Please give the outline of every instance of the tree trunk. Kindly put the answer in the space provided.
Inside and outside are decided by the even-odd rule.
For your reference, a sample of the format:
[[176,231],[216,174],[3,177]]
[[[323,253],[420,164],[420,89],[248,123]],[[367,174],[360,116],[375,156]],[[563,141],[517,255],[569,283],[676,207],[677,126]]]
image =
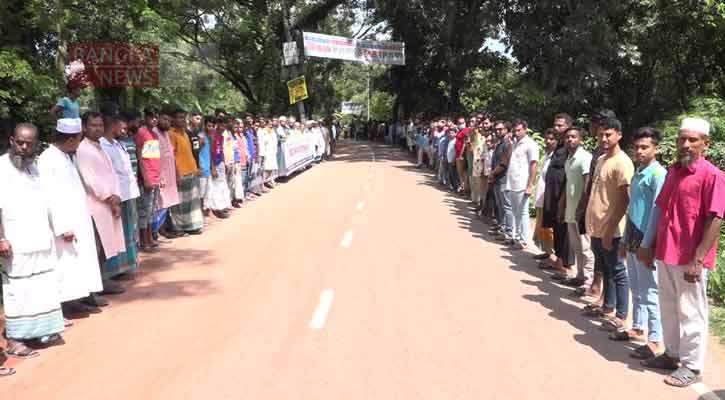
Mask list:
[[68,33],[65,25],[63,0],[55,0],[55,13],[54,17],[55,21],[55,27],[58,37],[58,46],[55,59],[55,66],[58,76],[62,78],[64,76],[65,72],[66,61],[68,57]]

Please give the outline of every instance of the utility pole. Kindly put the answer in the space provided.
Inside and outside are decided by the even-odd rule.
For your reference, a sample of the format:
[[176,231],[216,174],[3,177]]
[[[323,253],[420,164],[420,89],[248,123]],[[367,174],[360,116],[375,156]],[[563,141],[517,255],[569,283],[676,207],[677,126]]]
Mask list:
[[[282,15],[285,37],[287,42],[292,42],[293,40],[291,33],[289,17],[289,11],[286,0],[281,0]],[[301,122],[305,123],[306,119],[306,113],[305,108],[304,101],[298,101],[297,103],[298,111]],[[293,79],[299,76],[299,71],[296,65],[292,65],[288,67],[292,78]]]
[[370,68],[371,70],[371,65],[367,65],[367,118],[368,124],[370,121],[370,112],[371,100],[370,87],[371,73]]

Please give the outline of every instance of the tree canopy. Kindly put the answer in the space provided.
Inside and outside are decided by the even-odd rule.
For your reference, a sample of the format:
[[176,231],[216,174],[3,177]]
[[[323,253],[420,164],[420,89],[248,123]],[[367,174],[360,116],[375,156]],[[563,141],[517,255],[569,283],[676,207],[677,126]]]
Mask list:
[[[15,122],[29,120],[47,125],[47,110],[64,92],[62,69],[68,61],[68,44],[79,42],[155,42],[162,48],[162,83],[160,88],[87,90],[82,99],[85,107],[94,107],[103,100],[113,100],[122,106],[169,105],[207,112],[216,105],[235,111],[276,114],[294,112],[288,103],[285,83],[290,73],[281,63],[281,50],[285,37],[282,6],[288,7],[292,32],[309,31],[359,38],[403,41],[406,45],[406,65],[369,67],[333,60],[306,58],[300,68],[307,78],[310,95],[307,107],[312,114],[329,115],[339,111],[341,101],[366,102],[367,74],[370,69],[374,118],[450,115],[486,108],[502,116],[521,116],[541,127],[548,125],[550,116],[558,110],[581,116],[600,106],[614,109],[628,128],[665,120],[691,109],[699,98],[724,98],[725,86],[725,2],[712,0],[586,0],[575,2],[567,0],[199,0],[5,0],[0,6],[0,114],[2,132],[6,134]],[[491,40],[506,47],[508,54],[492,50]]]

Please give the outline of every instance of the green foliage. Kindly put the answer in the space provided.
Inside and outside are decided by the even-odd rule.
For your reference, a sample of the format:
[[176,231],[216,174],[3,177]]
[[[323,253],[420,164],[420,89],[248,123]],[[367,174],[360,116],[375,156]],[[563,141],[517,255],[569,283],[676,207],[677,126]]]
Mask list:
[[[725,228],[721,232],[718,248],[719,253],[717,259],[717,264],[718,268],[712,273],[710,275],[708,279],[708,293],[716,303],[725,304]],[[725,319],[723,326],[725,329]]]
[[461,99],[464,106],[469,110],[486,110],[493,113],[497,119],[507,120],[511,121],[517,118],[525,118],[530,126],[534,126],[539,128],[551,126],[551,118],[556,112],[543,92],[527,81],[523,77],[514,67],[510,65],[493,69],[476,68],[467,74],[465,87],[462,92]]

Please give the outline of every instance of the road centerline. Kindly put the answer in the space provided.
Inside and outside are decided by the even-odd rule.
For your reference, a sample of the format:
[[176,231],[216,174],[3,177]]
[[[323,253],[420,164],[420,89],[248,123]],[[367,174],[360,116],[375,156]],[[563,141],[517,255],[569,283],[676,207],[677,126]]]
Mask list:
[[352,244],[354,236],[354,231],[352,230],[348,230],[343,237],[341,241],[341,247],[346,248],[350,248]]
[[326,321],[328,315],[334,298],[334,290],[330,289],[325,289],[320,295],[319,301],[312,318],[309,324],[310,329],[316,330],[320,330],[324,328]]

